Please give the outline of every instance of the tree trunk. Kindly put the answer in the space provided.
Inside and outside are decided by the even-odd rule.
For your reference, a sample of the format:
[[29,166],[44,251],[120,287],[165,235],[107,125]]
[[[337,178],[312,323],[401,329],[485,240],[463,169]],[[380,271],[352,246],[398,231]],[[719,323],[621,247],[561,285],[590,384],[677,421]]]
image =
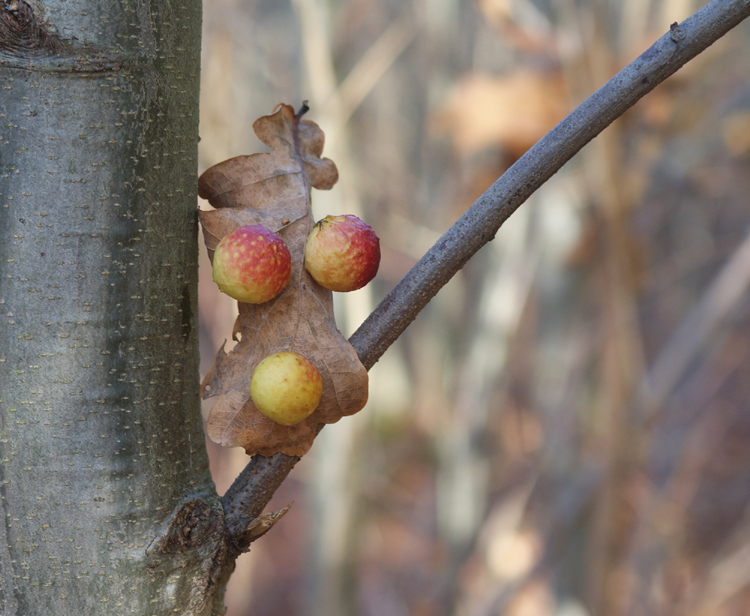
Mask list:
[[3,522],[0,526],[0,600],[3,615],[223,614],[222,591],[237,550],[228,548],[221,507],[210,479],[199,412],[198,385],[196,171],[201,1],[113,0],[7,0],[0,9],[0,311],[0,492]]

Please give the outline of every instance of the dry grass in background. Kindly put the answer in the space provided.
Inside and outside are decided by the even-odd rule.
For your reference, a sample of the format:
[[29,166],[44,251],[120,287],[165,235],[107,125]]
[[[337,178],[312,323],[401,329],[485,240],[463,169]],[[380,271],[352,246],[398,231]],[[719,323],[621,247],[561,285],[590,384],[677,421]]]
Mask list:
[[[493,241],[448,285],[371,371],[371,402],[358,416],[327,427],[269,505],[276,508],[295,501],[288,516],[239,560],[227,597],[229,616],[438,616],[642,616],[742,616],[750,611],[750,293],[750,31],[747,23],[682,70],[593,142],[514,215]],[[205,3],[201,115],[201,170],[226,158],[259,150],[250,125],[280,102],[310,101],[312,119],[327,133],[326,155],[337,163],[342,179],[332,192],[313,194],[314,214],[357,213],[382,237],[381,273],[367,289],[336,298],[337,319],[347,336],[450,224],[508,165],[574,106],[700,3],[687,1],[458,0],[339,0],[216,0]],[[200,296],[204,372],[231,329],[236,308],[214,287],[204,252]],[[248,460],[243,452],[207,444],[220,494]]]

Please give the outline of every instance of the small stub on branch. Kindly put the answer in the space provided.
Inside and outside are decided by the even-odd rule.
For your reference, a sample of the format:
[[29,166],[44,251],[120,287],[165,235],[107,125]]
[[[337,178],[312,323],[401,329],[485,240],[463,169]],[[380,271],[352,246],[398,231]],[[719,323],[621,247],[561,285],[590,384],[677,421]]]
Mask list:
[[670,25],[670,36],[671,40],[677,43],[683,40],[686,36],[685,32],[682,30],[677,22],[675,22]]

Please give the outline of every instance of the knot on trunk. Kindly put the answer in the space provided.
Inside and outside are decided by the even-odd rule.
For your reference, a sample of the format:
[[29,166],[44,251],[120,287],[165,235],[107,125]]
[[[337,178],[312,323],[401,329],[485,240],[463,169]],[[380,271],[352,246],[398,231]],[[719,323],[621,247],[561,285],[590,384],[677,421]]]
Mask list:
[[190,495],[177,505],[147,548],[147,555],[153,559],[147,565],[153,576],[163,576],[177,584],[175,595],[183,595],[185,600],[180,604],[189,606],[189,616],[203,615],[208,607],[215,603],[214,596],[223,591],[229,576],[234,569],[234,562],[238,553],[230,538],[224,522],[224,512],[219,499],[206,499],[197,495]]
[[59,48],[60,43],[56,35],[50,32],[45,25],[39,21],[31,6],[22,0],[7,0],[0,5],[0,52],[5,52],[17,55],[45,55]]
[[214,596],[223,592],[230,575],[235,567],[235,560],[240,553],[248,551],[250,543],[264,534],[285,514],[289,506],[277,512],[264,513],[237,525],[234,533],[226,525],[223,503],[217,498],[207,498],[197,495],[189,495],[180,502],[164,522],[145,552],[151,559],[147,566],[152,575],[161,576],[177,585],[176,595],[184,595],[183,605],[190,605],[189,616],[203,616],[207,607],[215,604]]

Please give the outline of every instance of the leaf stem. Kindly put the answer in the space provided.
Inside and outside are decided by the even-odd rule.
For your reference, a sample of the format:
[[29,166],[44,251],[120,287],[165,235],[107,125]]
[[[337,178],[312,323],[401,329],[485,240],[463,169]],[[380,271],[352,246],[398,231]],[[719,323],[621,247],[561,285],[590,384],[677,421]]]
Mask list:
[[308,102],[308,100],[304,100],[300,108],[295,115],[295,118],[298,123],[299,121],[303,115],[307,113],[310,109]]

